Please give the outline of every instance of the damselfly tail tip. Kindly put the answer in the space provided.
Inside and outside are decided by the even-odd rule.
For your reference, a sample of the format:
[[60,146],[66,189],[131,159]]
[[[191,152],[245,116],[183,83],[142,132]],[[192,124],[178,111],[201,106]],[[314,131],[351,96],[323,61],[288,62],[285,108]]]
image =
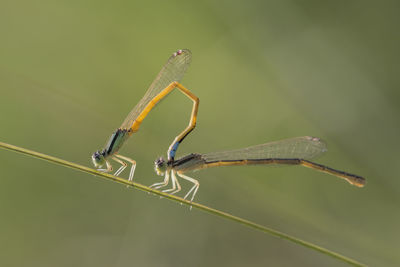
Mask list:
[[348,180],[351,184],[361,188],[362,187],[364,187],[366,183],[366,179],[362,177],[358,176],[356,177],[355,177],[350,180]]
[[346,173],[346,175],[340,175],[338,176],[344,179],[349,183],[352,185],[356,186],[360,188],[365,186],[366,182],[366,179],[362,177],[357,175],[351,174]]

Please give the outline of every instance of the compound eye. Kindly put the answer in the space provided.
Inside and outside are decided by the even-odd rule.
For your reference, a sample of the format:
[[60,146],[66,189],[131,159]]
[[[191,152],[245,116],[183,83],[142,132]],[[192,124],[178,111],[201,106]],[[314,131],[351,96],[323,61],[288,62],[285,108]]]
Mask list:
[[155,165],[160,166],[162,166],[164,163],[165,162],[163,158],[161,157],[157,159],[156,158]]
[[100,154],[97,150],[95,153],[94,152],[92,157],[97,160],[101,159],[100,158]]

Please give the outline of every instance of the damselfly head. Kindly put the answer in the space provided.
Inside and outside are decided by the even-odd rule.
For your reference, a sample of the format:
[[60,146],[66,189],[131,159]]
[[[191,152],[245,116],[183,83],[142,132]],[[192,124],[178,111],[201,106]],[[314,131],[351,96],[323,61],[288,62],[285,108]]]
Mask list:
[[155,171],[157,174],[158,175],[163,176],[167,169],[167,165],[165,159],[161,157],[157,158],[159,159],[156,159],[154,163],[155,163]]
[[95,167],[97,168],[101,168],[106,162],[104,155],[105,154],[100,151],[97,151],[93,153],[92,157],[92,161]]

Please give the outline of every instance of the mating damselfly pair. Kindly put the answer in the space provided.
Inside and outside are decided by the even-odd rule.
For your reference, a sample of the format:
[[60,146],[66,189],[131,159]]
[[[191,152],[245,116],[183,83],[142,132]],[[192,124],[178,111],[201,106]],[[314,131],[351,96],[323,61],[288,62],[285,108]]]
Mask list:
[[207,153],[203,154],[193,153],[175,160],[175,157],[178,147],[187,135],[194,129],[196,125],[199,102],[199,98],[179,83],[191,62],[191,51],[184,49],[176,52],[170,57],[146,92],[144,96],[128,115],[122,124],[111,136],[104,149],[96,152],[92,155],[93,164],[100,171],[110,172],[114,169],[108,159],[112,159],[121,165],[113,175],[119,176],[127,166],[127,162],[131,164],[131,168],[128,179],[132,182],[136,165],[135,161],[117,153],[125,141],[134,133],[138,131],[141,123],[155,106],[173,90],[177,89],[187,96],[193,103],[189,125],[174,139],[167,152],[167,159],[160,158],[155,161],[155,169],[158,175],[165,175],[164,181],[149,186],[158,189],[168,186],[171,179],[172,187],[162,191],[174,194],[182,190],[177,176],[194,184],[184,197],[184,199],[190,198],[192,202],[199,188],[199,182],[195,179],[186,175],[187,172],[211,167],[245,165],[271,165],[275,164],[286,165],[299,165],[330,174],[344,179],[351,184],[361,187],[366,183],[363,177],[338,170],[316,163],[309,161],[327,151],[325,143],[320,138],[307,136],[292,138],[229,151]]

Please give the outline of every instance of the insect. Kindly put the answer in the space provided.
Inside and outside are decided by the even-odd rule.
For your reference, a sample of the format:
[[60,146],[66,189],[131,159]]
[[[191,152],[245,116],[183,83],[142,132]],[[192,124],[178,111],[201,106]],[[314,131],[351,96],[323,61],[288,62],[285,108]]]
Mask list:
[[92,160],[95,167],[100,171],[111,172],[113,168],[109,161],[110,158],[121,165],[117,170],[114,175],[118,176],[127,166],[127,162],[131,163],[132,165],[129,175],[129,181],[133,180],[134,173],[136,165],[136,161],[125,156],[119,155],[118,152],[121,147],[132,134],[138,131],[142,122],[151,110],[174,89],[177,89],[193,101],[193,105],[189,124],[174,140],[170,146],[168,152],[168,159],[173,160],[178,147],[185,137],[195,128],[196,124],[198,110],[199,100],[193,93],[180,84],[180,82],[191,62],[191,54],[190,50],[184,49],[176,52],[170,57],[146,92],[142,99],[141,99],[128,115],[122,124],[110,137],[104,149],[96,151],[92,156]]
[[155,162],[155,170],[158,175],[165,175],[164,182],[156,183],[150,186],[158,189],[167,186],[171,176],[172,184],[172,188],[163,191],[173,194],[179,192],[181,188],[176,175],[194,184],[184,197],[184,200],[192,194],[190,200],[192,202],[199,188],[199,181],[184,174],[190,171],[195,171],[211,167],[245,165],[270,165],[274,164],[287,165],[300,165],[336,176],[344,179],[351,184],[359,187],[363,187],[365,183],[365,179],[360,176],[331,168],[308,160],[314,158],[327,151],[326,144],[320,139],[315,137],[305,136],[267,143],[235,150],[202,154],[193,153],[176,160],[172,159],[167,161],[163,158],[158,158]]

